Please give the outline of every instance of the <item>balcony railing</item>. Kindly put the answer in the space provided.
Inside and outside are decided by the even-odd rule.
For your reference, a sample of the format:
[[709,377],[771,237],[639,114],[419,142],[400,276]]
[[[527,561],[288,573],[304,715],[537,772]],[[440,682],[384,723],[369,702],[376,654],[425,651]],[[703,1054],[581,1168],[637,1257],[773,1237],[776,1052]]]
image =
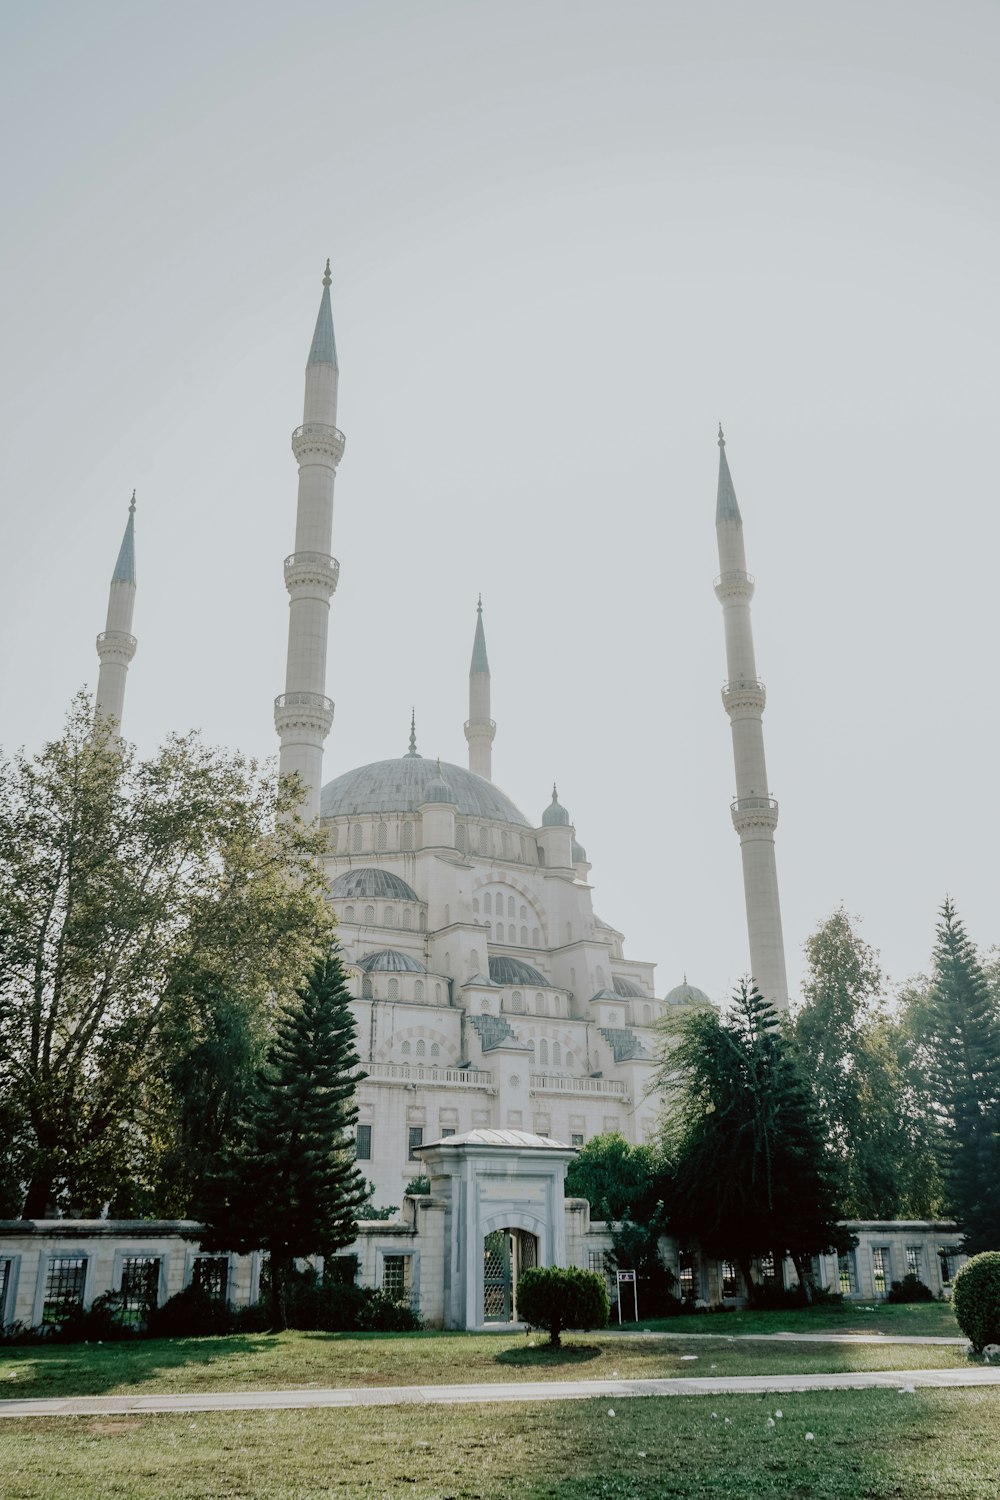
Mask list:
[[749,796],[735,799],[731,802],[731,812],[736,813],[767,810],[778,812],[778,803],[776,799],[769,797]]
[[530,1073],[530,1090],[536,1093],[570,1093],[622,1098],[626,1096],[626,1086],[622,1081],[599,1078]]
[[478,1090],[488,1090],[494,1087],[493,1072],[483,1070],[444,1068],[414,1064],[368,1062],[361,1064],[361,1071],[367,1074],[369,1080],[378,1083],[419,1083],[432,1086]]
[[275,709],[301,708],[315,709],[332,716],[334,711],[334,702],[323,695],[309,692],[295,692],[279,695],[275,700]]
[[759,679],[734,679],[724,683],[722,690],[724,696],[747,691],[765,692],[765,683]]
[[343,453],[346,440],[344,433],[332,425],[316,423],[307,423],[296,428],[292,435],[292,450],[297,452],[299,447],[307,448],[312,447],[330,452],[338,463]]
[[739,570],[731,570],[718,575],[713,582],[713,586],[716,590],[722,586],[728,586],[739,583],[746,583],[753,587],[756,577],[748,572]]

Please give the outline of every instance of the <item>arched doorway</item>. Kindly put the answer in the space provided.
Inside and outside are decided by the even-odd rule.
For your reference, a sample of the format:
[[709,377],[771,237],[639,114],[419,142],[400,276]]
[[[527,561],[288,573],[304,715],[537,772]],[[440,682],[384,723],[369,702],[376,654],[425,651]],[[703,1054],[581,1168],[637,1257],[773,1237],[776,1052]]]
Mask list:
[[508,1323],[516,1320],[516,1285],[521,1272],[538,1265],[538,1242],[536,1236],[528,1231],[515,1228],[503,1228],[485,1235],[483,1243],[483,1314],[485,1323]]

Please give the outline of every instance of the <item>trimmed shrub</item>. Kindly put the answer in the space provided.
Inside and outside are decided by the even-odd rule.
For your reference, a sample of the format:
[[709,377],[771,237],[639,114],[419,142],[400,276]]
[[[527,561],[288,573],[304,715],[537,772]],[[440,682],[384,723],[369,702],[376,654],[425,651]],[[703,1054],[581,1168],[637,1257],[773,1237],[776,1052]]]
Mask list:
[[218,1335],[232,1331],[234,1318],[228,1303],[212,1296],[203,1288],[194,1283],[172,1296],[162,1307],[153,1311],[149,1320],[149,1334],[155,1337],[184,1337]]
[[561,1330],[601,1328],[607,1325],[609,1314],[609,1303],[604,1280],[598,1273],[577,1268],[540,1267],[524,1271],[517,1284],[516,1303],[519,1316],[531,1326],[548,1330],[552,1346],[559,1346]]
[[364,1302],[359,1312],[355,1327],[360,1331],[395,1332],[408,1332],[419,1331],[422,1327],[422,1322],[407,1302],[394,1301],[381,1290],[364,1290]]
[[953,1304],[958,1325],[971,1341],[974,1351],[980,1352],[990,1343],[1000,1343],[1000,1251],[989,1251],[973,1256],[958,1272],[954,1281]]
[[934,1295],[930,1288],[914,1273],[909,1273],[901,1280],[893,1281],[885,1300],[889,1303],[903,1304],[908,1303],[930,1302],[934,1300]]

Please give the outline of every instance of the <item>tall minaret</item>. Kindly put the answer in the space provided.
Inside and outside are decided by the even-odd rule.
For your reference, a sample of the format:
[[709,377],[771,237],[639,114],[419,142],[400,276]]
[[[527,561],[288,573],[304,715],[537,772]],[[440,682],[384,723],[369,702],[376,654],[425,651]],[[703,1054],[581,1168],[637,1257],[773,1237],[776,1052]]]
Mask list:
[[477,617],[469,680],[469,718],[464,727],[469,749],[469,770],[491,781],[492,744],[497,727],[490,716],[490,674],[482,616],[481,594],[477,606]]
[[757,677],[750,612],[755,582],[746,569],[742,521],[727,460],[721,424],[718,439],[720,455],[716,525],[721,573],[715,584],[716,595],[723,607],[728,677],[722,692],[723,704],[731,720],[737,795],[731,806],[733,824],[740,837],[752,974],[762,995],[782,1011],[789,1006],[773,836],[778,820],[778,805],[768,792],[762,723],[766,695],[764,685]]
[[126,526],[110,586],[106,628],[97,638],[96,646],[100,664],[94,716],[112,718],[119,726],[122,722],[127,671],[138,645],[131,633],[136,587],[134,528],[135,495],[133,490]]
[[339,375],[330,298],[330,264],[327,260],[320,306],[306,368],[303,424],[292,434],[292,448],[299,466],[295,551],[284,560],[284,577],[289,596],[289,625],[285,692],[275,700],[275,725],[280,741],[279,774],[299,773],[306,789],[300,811],[307,822],[319,816],[323,744],[333,722],[334,704],[325,696],[329,602],[338,582],[339,564],[330,554],[335,476],[346,440],[336,426]]

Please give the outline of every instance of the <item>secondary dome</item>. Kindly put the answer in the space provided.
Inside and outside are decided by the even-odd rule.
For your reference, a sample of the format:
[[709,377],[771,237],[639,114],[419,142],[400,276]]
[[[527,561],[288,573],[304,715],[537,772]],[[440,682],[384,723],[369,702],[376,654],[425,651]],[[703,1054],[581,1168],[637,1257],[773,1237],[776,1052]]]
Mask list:
[[570,826],[570,819],[568,811],[559,803],[556,786],[553,784],[552,799],[542,816],[542,826]]
[[387,949],[373,952],[365,955],[357,961],[357,966],[368,972],[406,972],[427,973],[425,965],[398,950]]
[[550,982],[539,970],[527,963],[505,955],[489,956],[489,972],[491,980],[499,985],[549,986]]
[[618,996],[630,998],[639,998],[644,996],[645,992],[633,982],[618,975],[613,975],[613,987]]
[[331,884],[330,893],[334,898],[353,898],[374,897],[417,902],[419,898],[409,885],[396,874],[377,868],[360,868],[346,871],[337,877]]
[[688,1004],[710,1005],[711,1001],[705,992],[690,984],[685,979],[683,983],[673,988],[665,997],[666,1003],[671,1005]]
[[[346,772],[326,785],[321,792],[321,818],[333,818],[388,813],[413,812],[427,800],[431,784],[439,779],[437,763],[415,756],[376,762]],[[533,826],[507,796],[489,781],[464,768],[442,762],[441,771],[460,814],[527,828]]]

